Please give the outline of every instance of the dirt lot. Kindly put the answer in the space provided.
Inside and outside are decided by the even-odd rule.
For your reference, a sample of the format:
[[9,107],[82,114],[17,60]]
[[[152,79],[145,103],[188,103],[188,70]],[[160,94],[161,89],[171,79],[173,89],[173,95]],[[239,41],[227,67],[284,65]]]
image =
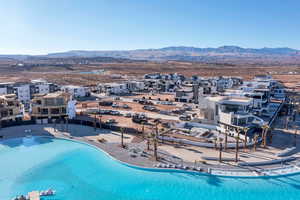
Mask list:
[[[176,72],[188,76],[196,75],[204,77],[219,76],[238,76],[242,77],[246,80],[252,79],[255,75],[262,74],[271,74],[274,78],[283,82],[288,87],[295,88],[300,81],[300,65],[279,65],[243,64],[212,64],[204,63],[182,62],[177,62],[173,61],[171,62],[162,62],[164,63],[150,62],[110,63],[93,63],[86,65],[75,64],[70,67],[43,66],[33,67],[12,67],[10,62],[0,64],[0,82],[17,81],[28,81],[33,79],[42,78],[58,84],[91,85],[95,85],[99,83],[116,82],[121,82],[125,80],[132,79],[141,78],[144,74],[157,72],[164,73],[172,73]],[[81,72],[90,72],[94,70],[102,70],[104,73],[94,74],[86,74]]]
[[[281,80],[289,86],[295,86],[291,81],[298,82],[300,75],[300,65],[277,65],[245,64],[214,64],[185,62],[173,62],[175,61],[159,63],[153,62],[109,63],[92,63],[88,65],[79,65],[77,64],[67,68],[49,66],[25,68],[19,67],[11,67],[9,63],[1,63],[0,68],[0,82],[13,81],[27,81],[31,79],[43,78],[51,82],[62,84],[89,85],[94,85],[98,83],[111,82],[119,82],[128,79],[134,79],[138,77],[142,77],[144,74],[157,72],[164,73],[172,73],[176,72],[187,76],[198,75],[203,77],[220,76],[238,76],[242,77],[246,80],[252,79],[255,75],[271,73],[276,79]],[[80,72],[89,72],[95,70],[103,70],[105,73],[97,74],[83,74]]]

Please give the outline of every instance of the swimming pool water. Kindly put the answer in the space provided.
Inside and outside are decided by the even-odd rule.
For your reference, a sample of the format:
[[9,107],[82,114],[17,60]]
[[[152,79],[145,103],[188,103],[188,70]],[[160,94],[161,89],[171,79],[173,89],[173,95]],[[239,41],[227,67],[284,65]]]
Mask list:
[[169,199],[190,200],[198,199],[205,200],[238,200],[242,199],[249,200],[296,200],[300,198],[300,175],[298,174],[288,176],[274,177],[233,178],[229,177],[221,177],[189,172],[181,172],[173,170],[168,171],[145,169],[130,167],[112,159],[103,152],[89,145],[73,141],[43,137],[36,137],[30,141],[20,138],[7,140],[0,143],[0,200],[10,199],[16,195],[25,194],[34,190],[43,190],[51,188],[57,191],[57,195],[52,197],[42,199],[47,200],[141,200],[171,200]]

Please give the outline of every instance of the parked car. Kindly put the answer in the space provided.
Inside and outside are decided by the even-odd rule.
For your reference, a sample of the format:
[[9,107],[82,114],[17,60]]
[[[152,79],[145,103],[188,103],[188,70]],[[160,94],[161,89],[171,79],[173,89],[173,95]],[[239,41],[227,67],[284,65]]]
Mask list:
[[171,126],[169,122],[165,122],[161,124],[163,125],[162,126],[166,128],[170,128]]
[[116,103],[114,103],[113,102],[112,107],[116,108],[120,106]]
[[181,120],[186,121],[190,121],[191,120],[191,116],[187,115],[182,115],[178,118]]
[[171,112],[170,111],[162,110],[158,112],[160,113],[158,114],[171,115]]
[[167,101],[162,101],[164,102],[160,102],[160,104],[165,105],[175,105],[171,102]]
[[184,104],[183,107],[183,109],[187,111],[191,111],[192,109],[192,107],[186,104]]
[[122,114],[118,111],[110,111],[110,114],[113,115],[120,115]]
[[129,118],[133,116],[132,115],[131,113],[126,113],[124,116]]
[[177,114],[181,114],[185,112],[185,110],[180,109],[179,109],[172,110],[172,113]]
[[144,108],[142,109],[154,112],[157,112],[159,110],[157,108],[153,106],[146,105],[142,107]]
[[98,114],[98,112],[99,114],[98,109],[87,109],[85,112],[88,114]]
[[132,121],[136,123],[146,123],[148,120],[146,116],[147,115],[141,114],[134,114],[132,117]]
[[129,109],[130,107],[126,104],[125,103],[122,107],[125,109]]
[[107,121],[106,119],[106,123],[110,124],[114,124],[117,123],[115,119],[108,119]]
[[113,102],[111,101],[102,101],[98,103],[100,104],[98,105],[103,106],[112,106]]
[[98,113],[103,114],[110,114],[110,111],[108,110],[100,110],[100,112]]
[[144,105],[154,105],[152,101],[144,100],[142,99],[137,102]]

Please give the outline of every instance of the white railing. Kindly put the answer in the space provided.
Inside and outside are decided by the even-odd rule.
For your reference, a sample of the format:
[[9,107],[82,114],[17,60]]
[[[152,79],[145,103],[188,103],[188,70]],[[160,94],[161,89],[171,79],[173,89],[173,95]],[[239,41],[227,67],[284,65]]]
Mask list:
[[274,176],[291,174],[296,173],[300,173],[300,163],[293,165],[289,165],[280,167],[263,169],[256,170],[244,169],[228,169],[214,168],[210,168],[209,172],[214,175],[227,176]]

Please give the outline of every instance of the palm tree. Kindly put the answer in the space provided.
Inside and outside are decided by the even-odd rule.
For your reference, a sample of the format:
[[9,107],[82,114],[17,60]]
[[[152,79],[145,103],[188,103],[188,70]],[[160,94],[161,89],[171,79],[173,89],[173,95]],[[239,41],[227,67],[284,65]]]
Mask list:
[[95,112],[94,119],[94,131],[96,131],[96,121],[97,117],[96,119],[97,116]]
[[69,120],[67,116],[66,118],[66,130],[68,133],[69,125]]
[[101,119],[102,121],[102,116],[100,114],[99,119],[99,124],[100,130],[102,127],[102,123]]
[[159,121],[157,121],[155,125],[155,129],[154,142],[154,157],[157,162],[158,159],[157,146],[158,144],[157,145],[158,141],[158,135],[159,135],[158,131],[159,133],[158,126]]
[[153,154],[156,161],[158,160],[157,149],[157,141],[156,134],[157,133],[153,132],[149,135],[151,136],[149,137],[147,142],[148,144],[147,143],[148,147],[148,151],[150,148],[150,138],[153,143]]
[[219,138],[219,162],[222,162],[222,140],[223,139]]
[[244,127],[243,130],[245,136],[244,141],[244,149],[246,152],[247,146],[247,134],[248,128]]
[[140,123],[142,124],[142,136],[144,137],[145,130],[144,127],[144,122]]
[[226,151],[227,150],[228,136],[228,130],[225,130],[225,143],[224,150]]
[[150,148],[150,139],[148,134],[147,136],[147,149],[149,152]]
[[267,142],[267,137],[268,131],[270,127],[266,124],[262,126],[262,130],[263,128],[262,133],[263,143],[263,147],[266,148]]
[[216,151],[217,149],[217,138],[212,139],[214,140],[214,147]]
[[142,135],[143,139],[146,139],[147,143],[147,150],[150,150],[150,142],[149,133],[148,135],[145,131],[144,122],[140,123],[142,124]]
[[288,129],[289,121],[289,117],[287,116],[286,115],[285,125],[285,129],[289,130]]
[[273,133],[274,127],[270,127],[269,132],[269,143],[272,144],[273,138]]
[[297,126],[295,126],[294,139],[294,145],[296,148],[297,144]]
[[258,135],[256,133],[254,136],[254,151],[256,151],[257,147]]
[[121,147],[124,148],[125,147],[124,142],[124,129],[125,128],[121,127]]
[[54,132],[56,132],[57,119],[54,119]]
[[158,138],[154,137],[154,157],[156,161],[158,160],[157,147],[157,139]]
[[240,130],[238,130],[238,135],[235,137],[236,141],[236,149],[235,147],[236,151],[235,158],[235,162],[238,162],[238,158],[239,148],[240,132]]

